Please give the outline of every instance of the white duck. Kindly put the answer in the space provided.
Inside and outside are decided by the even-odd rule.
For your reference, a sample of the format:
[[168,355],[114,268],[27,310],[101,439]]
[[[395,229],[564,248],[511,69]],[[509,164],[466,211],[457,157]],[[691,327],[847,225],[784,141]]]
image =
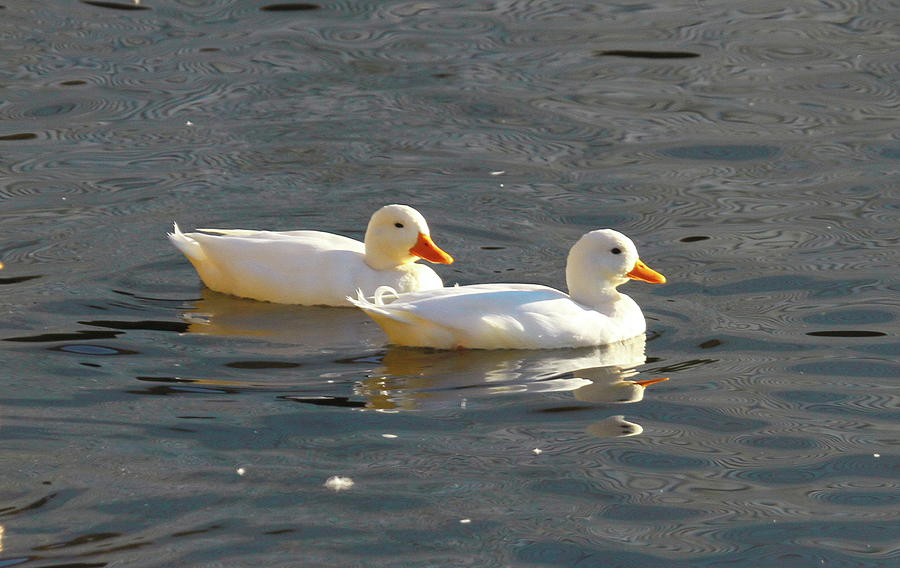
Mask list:
[[414,262],[420,258],[437,263],[452,264],[453,258],[433,243],[426,219],[412,207],[394,204],[382,207],[371,216],[365,236],[365,243],[341,235],[309,230],[277,232],[235,229],[201,229],[197,232],[184,234],[174,224],[174,232],[168,234],[169,239],[190,261],[207,287],[216,291],[253,299],[288,304],[350,306],[347,296],[359,290],[371,292],[381,286],[388,286],[403,293],[443,287],[442,280],[431,268]]
[[666,278],[640,261],[633,241],[621,234],[608,228],[587,233],[572,248],[567,259],[566,276],[569,294],[541,285],[499,283],[461,286],[398,294],[393,302],[386,305],[381,297],[390,290],[377,290],[371,302],[360,293],[351,302],[362,309],[383,328],[392,344],[445,349],[461,348],[504,349],[568,348],[607,344],[633,337],[646,331],[646,323],[640,308],[631,298],[617,291],[616,287],[632,279],[664,284]]

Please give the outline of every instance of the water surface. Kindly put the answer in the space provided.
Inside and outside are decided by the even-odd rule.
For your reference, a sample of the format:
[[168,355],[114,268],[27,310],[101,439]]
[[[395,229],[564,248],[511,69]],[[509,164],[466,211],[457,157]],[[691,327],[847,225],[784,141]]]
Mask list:
[[[121,0],[114,2],[5,2],[0,10],[4,55],[0,64],[0,216],[2,396],[0,400],[0,566],[332,566],[887,567],[898,563],[897,322],[898,39],[897,6],[885,1],[806,2],[799,5],[720,2],[359,2],[311,3]],[[650,328],[645,342],[587,351],[452,353],[387,347],[378,328],[355,310],[276,306],[204,291],[191,267],[164,238],[169,227],[317,228],[360,238],[371,211],[391,201],[414,205],[428,218],[434,237],[458,262],[436,268],[448,283],[519,281],[563,287],[565,252],[586,230],[611,226],[633,237],[645,262],[670,278],[664,287],[635,282],[623,288],[643,306]],[[637,394],[621,394],[622,381],[663,378]],[[323,485],[331,475],[351,477],[355,486],[339,493]]]

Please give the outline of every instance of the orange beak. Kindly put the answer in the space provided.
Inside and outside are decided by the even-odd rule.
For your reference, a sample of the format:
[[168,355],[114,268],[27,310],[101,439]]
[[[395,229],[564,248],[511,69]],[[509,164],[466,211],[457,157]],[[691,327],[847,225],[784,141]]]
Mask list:
[[633,381],[634,383],[644,387],[646,387],[652,384],[669,380],[666,376],[662,378],[653,379],[638,381]]
[[416,243],[409,251],[411,254],[419,257],[434,263],[450,264],[454,261],[451,256],[434,244],[430,236],[420,232]]
[[648,282],[648,283],[661,284],[666,282],[666,277],[650,268],[640,260],[638,260],[632,270],[625,275],[632,279]]

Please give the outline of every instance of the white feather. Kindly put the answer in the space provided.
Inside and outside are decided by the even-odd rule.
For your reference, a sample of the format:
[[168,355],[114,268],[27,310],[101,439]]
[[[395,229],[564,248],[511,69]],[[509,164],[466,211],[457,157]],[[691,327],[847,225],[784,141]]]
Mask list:
[[432,255],[442,262],[452,262],[452,258],[431,243],[427,223],[415,209],[402,205],[389,205],[377,210],[368,224],[365,243],[336,234],[307,230],[279,232],[238,229],[209,229],[183,234],[176,223],[168,238],[191,262],[206,286],[216,291],[253,299],[290,304],[349,306],[346,297],[359,289],[371,293],[384,285],[400,292],[434,289],[443,286],[440,277],[429,267],[414,262],[419,258],[413,251],[423,235],[439,254]]
[[662,282],[664,278],[640,263],[634,244],[622,234],[611,230],[598,230],[587,234],[572,247],[567,265],[567,278],[570,294],[544,286],[528,284],[486,284],[462,286],[399,294],[390,304],[358,297],[350,301],[369,315],[383,328],[391,344],[446,349],[460,348],[509,349],[562,348],[601,345],[620,341],[644,333],[646,326],[642,311],[632,299],[616,290],[617,286],[637,276],[639,267],[651,281]]

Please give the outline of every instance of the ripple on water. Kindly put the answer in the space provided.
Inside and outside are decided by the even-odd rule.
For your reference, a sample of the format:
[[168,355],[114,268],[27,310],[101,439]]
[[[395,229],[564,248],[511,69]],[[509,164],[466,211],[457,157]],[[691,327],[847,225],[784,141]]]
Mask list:
[[634,505],[617,504],[606,508],[597,516],[607,519],[630,522],[658,523],[662,522],[691,519],[703,515],[703,511],[688,508],[669,506]]
[[32,140],[38,138],[38,135],[34,133],[14,133],[0,136],[0,141],[15,141]]
[[[882,335],[897,320],[884,276],[895,266],[896,211],[889,201],[898,154],[888,78],[900,71],[893,53],[892,7],[879,2],[676,4],[539,1],[489,3],[255,2],[141,2],[144,12],[101,6],[119,2],[59,3],[57,11],[19,2],[29,26],[10,26],[2,68],[16,79],[1,110],[0,146],[10,174],[0,187],[10,236],[3,244],[4,294],[19,294],[21,319],[5,324],[15,358],[51,359],[54,370],[10,388],[49,388],[62,400],[39,407],[35,396],[17,396],[2,423],[29,449],[9,452],[7,474],[34,483],[33,463],[92,486],[83,501],[7,516],[6,549],[44,547],[42,562],[120,563],[114,548],[156,542],[141,553],[167,564],[230,562],[238,539],[283,534],[282,540],[255,539],[246,561],[275,566],[301,544],[314,560],[338,551],[350,565],[376,549],[376,562],[484,565],[486,556],[527,564],[669,568],[888,564],[896,553],[881,526],[892,522],[897,459],[885,454],[892,427],[889,364],[897,346]],[[471,381],[430,385],[423,395],[454,394],[457,405],[393,414],[355,411],[367,403],[354,389],[385,357],[344,334],[313,349],[291,338],[283,350],[247,333],[184,336],[179,314],[191,309],[199,321],[216,310],[193,309],[197,278],[163,239],[173,214],[205,222],[291,225],[297,214],[327,216],[387,196],[458,212],[438,223],[467,253],[445,274],[466,281],[514,277],[561,285],[561,263],[570,242],[595,224],[623,227],[674,284],[654,290],[631,288],[661,335],[648,346],[654,370],[673,374],[671,381],[628,409],[646,432],[634,438],[591,438],[586,430],[613,410],[540,412],[574,407],[564,392],[479,400]],[[366,495],[330,494],[321,502],[319,468],[353,474]],[[112,393],[66,400],[65,388],[87,388],[86,375]],[[43,279],[21,285],[18,263],[43,263]],[[248,502],[256,529],[236,520],[231,504]],[[121,344],[142,352],[140,357],[99,359]],[[59,454],[42,445],[65,434],[73,445]],[[90,477],[97,467],[116,468],[112,485]],[[123,515],[139,524],[110,527],[92,521]],[[406,524],[372,532],[386,511]],[[335,520],[334,527],[296,516],[306,511]],[[111,287],[133,291],[118,299],[96,298]],[[281,478],[254,463],[268,460],[284,468]],[[42,495],[6,501],[21,510]],[[88,528],[78,531],[68,521],[79,511]],[[512,552],[494,537],[516,533]],[[287,321],[311,321],[307,314],[289,310]],[[247,462],[247,478],[226,464]],[[41,423],[40,435],[29,434],[27,420]],[[204,498],[178,498],[179,486]]]
[[743,436],[738,439],[739,443],[752,447],[770,450],[805,450],[818,447],[820,446],[813,438],[803,438],[794,436],[774,435],[762,435],[760,436]]
[[68,332],[48,333],[29,336],[20,336],[3,338],[3,341],[32,343],[33,342],[52,342],[74,340],[109,339],[114,338],[124,333],[120,331],[104,331],[81,330],[74,332]]
[[277,4],[271,4],[265,5],[260,8],[261,11],[272,12],[313,11],[314,10],[318,10],[322,7],[318,4],[308,3],[281,3]]
[[114,10],[129,11],[135,11],[150,10],[150,7],[137,2],[125,3],[95,0],[81,0],[81,3],[91,6],[96,7]]
[[16,284],[27,281],[37,279],[42,277],[42,275],[23,275],[21,276],[4,278],[0,278],[0,285],[7,285]]
[[891,490],[886,488],[886,490],[880,491],[849,490],[833,491],[817,490],[810,495],[816,499],[823,502],[841,507],[848,507],[852,508],[863,507],[895,507],[900,505],[900,496],[895,489]]
[[[159,385],[145,388],[140,390],[133,389],[125,391],[130,394],[152,396],[164,396],[194,394],[212,395],[227,394],[240,394],[244,389],[219,385],[205,386],[201,384],[208,381],[194,379],[184,379],[177,377],[135,377],[139,381],[155,383],[170,383],[172,384]],[[192,383],[202,383],[196,386]]]
[[659,452],[650,452],[635,450],[624,451],[611,453],[611,457],[620,464],[641,469],[675,471],[705,469],[711,467],[711,462],[706,459],[695,457],[666,454]]
[[623,498],[623,494],[618,492],[610,491],[601,488],[594,484],[584,480],[562,478],[560,479],[543,479],[533,483],[529,486],[529,490],[537,493],[563,497],[574,497],[580,499],[587,498],[599,502],[618,502]]
[[135,321],[99,320],[91,321],[78,321],[79,324],[97,327],[124,330],[134,330],[163,331],[179,333],[184,333],[188,331],[189,325],[183,322],[145,320]]
[[81,355],[101,356],[132,355],[139,354],[138,351],[114,347],[95,344],[69,344],[65,345],[49,347],[48,350],[70,353]]
[[804,317],[803,321],[809,324],[826,325],[868,325],[886,323],[892,322],[896,320],[896,314],[886,310],[872,310],[863,308],[847,309],[839,309],[831,310],[809,315]]
[[693,160],[716,160],[729,162],[738,161],[746,161],[769,160],[777,156],[781,151],[778,146],[721,144],[719,145],[701,145],[674,147],[661,150],[661,153],[675,158]]
[[[868,102],[870,106],[862,108],[866,114],[872,114],[887,113],[890,98],[893,90],[889,83],[878,77],[867,76],[854,71],[846,71],[842,73],[829,73],[821,77],[814,78],[811,85],[809,78],[796,84],[786,84],[784,89],[803,91],[815,90],[821,92],[836,107],[841,104],[859,107]],[[879,105],[884,105],[883,110],[879,109]]]
[[736,470],[728,473],[730,477],[767,485],[784,485],[805,484],[831,478],[859,477],[876,479],[881,478],[890,478],[900,465],[900,456],[867,454],[869,455],[846,455],[807,464],[781,468],[767,468]]
[[857,337],[855,338],[864,337],[880,337],[888,335],[882,332],[858,330],[828,330],[824,331],[807,332],[806,335],[817,337],[837,337],[850,338]]
[[[824,538],[874,544],[881,542],[888,543],[892,538],[891,534],[899,528],[896,522],[874,523],[835,520],[826,522],[785,522],[747,525],[721,531],[718,537],[756,547],[775,547],[775,543],[798,545],[811,539]],[[801,566],[815,565],[799,563],[794,565]],[[821,555],[823,551],[819,550],[817,554]]]
[[791,369],[800,373],[818,375],[868,378],[885,377],[895,377],[900,376],[900,365],[882,360],[857,358],[852,360],[835,359],[804,363],[794,365]]
[[47,504],[55,505],[61,501],[65,502],[75,496],[79,492],[72,490],[67,490],[63,491],[55,491],[30,502],[24,504],[14,505],[0,506],[0,517],[9,517],[44,508]]
[[700,53],[684,51],[661,51],[639,50],[603,50],[595,52],[596,56],[613,56],[634,58],[657,59],[686,59],[700,57]]
[[301,367],[303,364],[286,361],[269,361],[256,360],[252,361],[232,361],[225,364],[227,367],[243,369],[280,369]]
[[780,391],[773,394],[786,400],[802,404],[833,404],[844,402],[850,398],[850,394],[842,393],[830,392],[819,390],[798,391],[792,390],[790,391]]

